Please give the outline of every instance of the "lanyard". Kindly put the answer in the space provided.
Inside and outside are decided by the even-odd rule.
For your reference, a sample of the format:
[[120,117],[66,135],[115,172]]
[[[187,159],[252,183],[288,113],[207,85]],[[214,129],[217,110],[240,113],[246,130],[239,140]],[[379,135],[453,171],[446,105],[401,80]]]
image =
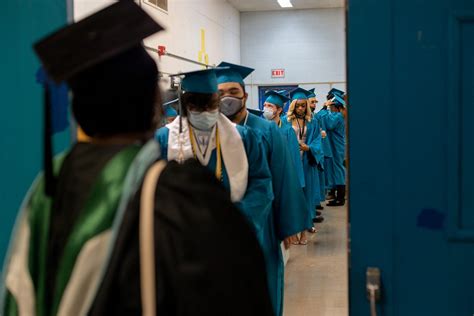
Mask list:
[[302,140],[303,140],[303,137],[305,132],[306,124],[306,120],[303,121],[303,128],[301,128],[301,126],[299,122],[299,120],[297,117],[296,119],[298,126],[299,134],[298,132],[299,136],[299,139]]
[[[216,178],[220,181],[223,181],[222,176],[222,164],[221,149],[218,128],[216,125],[216,142],[217,158],[215,174]],[[191,126],[189,126],[189,131],[194,158],[197,159],[196,152],[196,147],[199,146],[196,142],[194,134]],[[208,148],[209,148],[210,140],[207,147]]]

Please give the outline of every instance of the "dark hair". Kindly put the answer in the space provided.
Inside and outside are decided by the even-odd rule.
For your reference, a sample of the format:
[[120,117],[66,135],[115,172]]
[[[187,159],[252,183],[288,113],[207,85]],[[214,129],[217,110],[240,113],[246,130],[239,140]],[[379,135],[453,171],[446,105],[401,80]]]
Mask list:
[[240,84],[241,88],[242,87],[244,94],[246,93],[246,89],[245,84]]
[[68,82],[73,93],[72,109],[77,122],[88,136],[110,136],[119,134],[148,132],[154,128],[156,99],[160,99],[159,89],[157,84],[158,70],[156,63],[148,54],[142,46],[136,46],[123,53],[107,60],[77,75]]
[[191,105],[196,108],[203,110],[205,110],[209,108],[217,105],[219,101],[219,97],[217,93],[212,94],[202,93],[187,92],[182,95],[181,99],[183,110],[183,116],[187,116],[187,106]]

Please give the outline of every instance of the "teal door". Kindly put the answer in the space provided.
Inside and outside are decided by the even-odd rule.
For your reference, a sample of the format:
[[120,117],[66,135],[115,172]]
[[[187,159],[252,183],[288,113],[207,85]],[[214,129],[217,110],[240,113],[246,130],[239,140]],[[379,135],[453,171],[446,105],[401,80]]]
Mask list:
[[474,10],[474,0],[348,0],[348,44],[350,127],[350,219],[351,227],[350,314],[354,316],[370,315],[366,291],[366,268],[380,267],[382,276],[382,296],[378,306],[378,315],[416,316],[474,316],[474,144]]
[[[67,22],[67,6],[73,1],[63,0],[9,0],[0,2],[0,37],[1,41],[0,58],[0,102],[1,106],[0,125],[0,147],[2,152],[0,156],[0,199],[1,203],[0,220],[0,263],[4,257],[15,218],[22,199],[35,176],[42,167],[42,121],[43,113],[41,88],[36,82],[35,75],[39,67],[39,63],[34,54],[32,47],[33,43]],[[56,151],[63,150],[70,142],[70,134],[68,130],[53,137]]]

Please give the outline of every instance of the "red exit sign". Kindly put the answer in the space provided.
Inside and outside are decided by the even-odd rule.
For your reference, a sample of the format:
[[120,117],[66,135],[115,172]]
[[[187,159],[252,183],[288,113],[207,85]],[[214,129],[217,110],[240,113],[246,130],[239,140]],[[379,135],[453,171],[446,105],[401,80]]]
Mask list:
[[272,69],[271,72],[272,78],[284,78],[285,76],[285,69]]

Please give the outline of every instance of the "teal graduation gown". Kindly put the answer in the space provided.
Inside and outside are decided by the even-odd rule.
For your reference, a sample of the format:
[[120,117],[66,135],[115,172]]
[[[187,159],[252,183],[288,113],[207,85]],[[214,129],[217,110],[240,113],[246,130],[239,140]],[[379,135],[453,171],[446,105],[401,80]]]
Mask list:
[[324,173],[325,185],[326,189],[333,189],[335,185],[334,182],[334,166],[333,157],[330,138],[331,138],[331,133],[327,129],[327,121],[328,117],[331,112],[328,110],[323,108],[322,110],[318,112],[316,116],[319,122],[320,122],[321,128],[327,132],[327,137],[324,139],[322,139],[323,151],[325,156],[324,167]]
[[333,171],[333,185],[345,185],[345,180],[346,172],[344,164],[345,156],[346,139],[345,128],[345,121],[344,117],[342,113],[336,112],[331,112],[326,118],[326,126],[329,136],[330,143],[333,157],[332,161]]
[[[323,168],[324,155],[322,147],[321,136],[318,121],[313,119],[309,122],[306,122],[307,130],[307,134],[306,143],[310,149],[308,152],[304,152],[302,158],[303,167],[305,178],[305,186],[304,191],[308,205],[309,215],[312,219],[315,216],[314,207],[320,204],[321,186],[319,179],[318,168]],[[291,122],[284,123],[293,128]],[[299,155],[299,148],[298,153]]]
[[[271,264],[271,268],[276,268],[272,273],[269,280],[270,284],[271,297],[275,307],[276,315],[280,316],[283,312],[284,264],[280,244],[285,238],[292,236],[311,227],[311,219],[308,215],[306,200],[303,190],[292,160],[291,155],[278,127],[274,122],[270,122],[249,112],[246,121],[246,126],[250,127],[258,136],[262,141],[272,176],[272,181],[275,198],[273,205],[274,227],[274,234],[272,242],[272,247],[274,250],[274,258],[276,265]],[[295,135],[296,147],[299,148]]]
[[[257,136],[249,127],[237,126],[238,131],[242,138],[247,155],[249,170],[247,189],[245,194],[242,200],[236,204],[245,216],[253,228],[264,254],[267,272],[267,279],[269,286],[269,293],[275,310],[279,303],[279,298],[283,290],[282,286],[283,270],[281,249],[276,227],[275,222],[275,215],[272,208],[274,197],[272,186],[272,178],[265,154]],[[168,149],[169,129],[165,126],[158,130],[154,136],[160,145],[162,158],[167,160],[168,156]],[[207,167],[214,174],[217,161],[217,150],[214,149]],[[222,170],[222,184],[230,191],[230,185],[227,171],[223,163]]]
[[[329,136],[324,137],[326,138],[321,138],[323,152],[324,154],[324,160],[322,166],[324,167],[319,170],[320,186],[320,194],[321,202],[325,201],[326,189],[332,187],[330,183],[329,179],[332,179],[332,167],[331,163],[332,157],[332,152],[329,140]],[[322,132],[327,130],[326,126],[325,119],[329,113],[327,109],[323,108],[318,112],[314,116],[314,118],[318,123]]]
[[288,125],[282,124],[279,128],[284,140],[286,141],[286,145],[289,151],[290,156],[292,161],[294,165],[294,170],[297,175],[300,182],[302,188],[306,187],[305,186],[304,172],[301,157],[299,153],[299,146],[297,138],[295,133],[293,129]]

